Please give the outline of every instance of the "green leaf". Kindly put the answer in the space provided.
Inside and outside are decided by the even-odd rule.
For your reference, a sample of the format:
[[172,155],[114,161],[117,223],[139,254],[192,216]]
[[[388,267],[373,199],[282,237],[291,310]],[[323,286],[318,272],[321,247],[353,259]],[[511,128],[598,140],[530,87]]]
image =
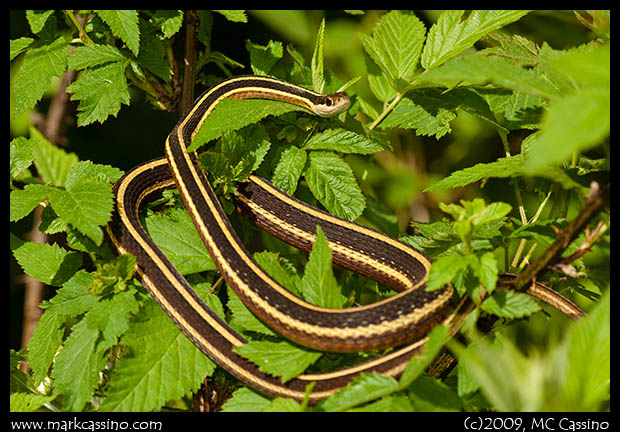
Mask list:
[[51,187],[44,185],[33,184],[25,186],[23,190],[16,189],[10,192],[10,205],[9,209],[10,213],[10,221],[18,221],[29,214],[41,203],[46,200]]
[[28,343],[29,365],[32,369],[33,373],[33,379],[36,385],[40,384],[47,375],[48,370],[57,351],[62,341],[64,330],[61,328],[65,320],[64,315],[51,311],[45,311],[38,321],[34,331]]
[[140,32],[138,24],[138,12],[135,10],[96,10],[96,12],[99,16],[110,28],[114,34],[122,40],[133,53],[137,56],[139,51],[140,41]]
[[448,326],[443,325],[439,325],[430,332],[421,352],[413,356],[408,363],[399,380],[399,387],[406,388],[418,378],[437,356],[449,338],[450,336],[450,330]]
[[246,48],[250,54],[250,61],[253,73],[257,75],[268,75],[274,65],[283,55],[283,47],[281,42],[270,40],[266,47],[253,43],[249,40],[246,40]]
[[251,331],[270,336],[277,336],[274,332],[254,315],[251,312],[243,303],[233,291],[230,288],[227,290],[229,299],[227,305],[232,313],[232,317],[230,324],[235,327],[240,327],[245,330]]
[[69,279],[82,264],[81,256],[77,253],[67,251],[54,244],[43,244],[31,242],[22,242],[11,234],[11,250],[17,261],[25,273],[47,284],[55,286],[59,286]]
[[302,111],[305,109],[295,105],[278,101],[250,99],[245,100],[229,99],[224,99],[217,106],[201,127],[192,140],[192,144],[188,147],[188,151],[194,151],[201,147],[202,145],[220,137],[226,130],[236,130],[256,122],[270,115],[278,116],[285,113],[293,111]]
[[409,392],[415,411],[422,412],[459,412],[462,408],[461,400],[453,389],[444,383],[436,379],[426,375],[422,375],[409,387]]
[[106,397],[100,408],[101,411],[151,411],[159,408],[168,400],[181,398],[186,392],[197,390],[205,377],[213,373],[215,365],[185,336],[180,331],[154,301],[150,300],[142,308],[120,341],[130,351],[118,361],[115,373],[110,380]]
[[382,128],[390,128],[397,127],[415,129],[417,135],[428,136],[434,136],[439,138],[451,131],[450,122],[456,118],[456,116],[451,107],[446,108],[442,106],[428,107],[422,106],[411,97],[403,97],[394,108],[378,125]]
[[45,91],[49,88],[52,77],[61,77],[66,69],[68,50],[68,46],[65,38],[61,36],[56,39],[46,44],[34,48],[30,48],[26,53],[20,68],[15,74],[12,81],[12,86],[15,93],[15,109],[13,115],[15,117],[27,110],[33,108],[43,95]]
[[320,226],[317,226],[317,231],[316,238],[305,269],[304,275],[301,280],[301,294],[306,301],[318,306],[330,308],[338,308],[342,307],[344,298],[341,293],[338,285],[332,271],[332,255],[324,233]]
[[382,146],[364,135],[342,129],[328,129],[320,133],[314,134],[304,145],[304,149],[309,150],[330,150],[345,153],[372,154],[383,150]]
[[286,382],[300,374],[317,360],[323,353],[302,348],[286,342],[250,341],[250,342],[235,348],[235,352],[246,358],[259,366],[260,370],[275,376],[281,377],[282,382]]
[[73,153],[67,153],[62,149],[53,145],[34,127],[30,127],[30,139],[36,143],[33,149],[34,164],[38,172],[44,182],[60,187],[64,186],[68,175],[71,169],[78,161],[77,155]]
[[36,412],[45,404],[53,400],[57,397],[56,394],[48,396],[39,394],[25,393],[10,393],[10,412]]
[[307,155],[306,150],[293,146],[283,151],[275,168],[271,182],[277,187],[287,194],[293,194],[297,188],[298,182],[306,163]]
[[370,374],[363,374],[353,380],[347,387],[321,402],[319,406],[323,411],[343,411],[360,404],[365,403],[389,394],[398,389],[398,383],[394,378],[376,373]]
[[105,358],[103,350],[97,350],[96,345],[99,334],[99,330],[88,328],[87,321],[83,320],[73,326],[71,333],[65,342],[56,359],[52,373],[56,389],[60,393],[64,395],[63,408],[67,411],[81,411],[84,406],[91,398],[93,392],[100,378],[99,374],[105,363]]
[[304,172],[304,176],[312,193],[325,207],[331,214],[350,220],[355,220],[362,212],[365,206],[365,200],[349,165],[332,152],[314,151],[309,153],[307,166]]
[[113,207],[113,196],[108,184],[96,180],[86,179],[74,183],[65,190],[59,189],[50,190],[49,197],[50,205],[62,220],[70,224],[94,241],[99,246],[103,239],[103,233],[100,227],[104,225],[109,221]]
[[104,298],[97,302],[85,317],[87,324],[90,329],[96,329],[100,332],[102,339],[98,343],[97,350],[104,350],[109,348],[118,343],[118,338],[127,330],[130,318],[138,311],[138,304],[135,298],[135,289],[130,290],[118,293],[110,298]]
[[80,70],[104,64],[108,62],[113,62],[124,61],[125,59],[124,55],[116,48],[114,46],[108,45],[91,44],[78,47],[73,52],[68,58],[68,70]]
[[172,209],[161,215],[157,214],[148,215],[145,219],[145,228],[161,250],[170,260],[177,269],[184,275],[209,270],[214,270],[215,266],[187,211],[183,209]]
[[217,12],[221,14],[227,18],[227,20],[234,22],[247,22],[247,17],[244,10],[214,10],[212,11]]
[[440,289],[455,279],[458,273],[469,266],[468,260],[461,255],[449,255],[447,256],[443,256],[435,260],[432,264],[426,288],[428,291],[432,291]]
[[610,132],[611,113],[610,108],[610,95],[609,88],[604,90],[593,88],[580,90],[570,95],[551,101],[542,122],[540,135],[538,135],[537,144],[527,156],[525,167],[531,173],[537,173],[567,160],[575,153],[585,151],[603,143]]
[[417,77],[417,81],[421,84],[447,87],[452,88],[462,84],[479,85],[490,83],[509,89],[535,96],[550,97],[557,96],[558,91],[555,85],[545,76],[532,69],[527,69],[519,66],[504,58],[498,57],[492,57],[480,54],[464,54],[447,62],[439,67],[427,71]]
[[227,399],[222,408],[222,412],[258,412],[267,407],[270,403],[271,400],[253,391],[246,387],[241,387],[233,393],[231,397]]
[[10,61],[11,61],[29,47],[34,41],[34,39],[27,37],[23,37],[10,41]]
[[323,17],[318,31],[313,55],[312,57],[311,66],[313,89],[315,92],[322,93],[325,85],[323,59],[323,49],[325,25],[325,20]]
[[529,11],[507,10],[474,10],[463,20],[464,10],[449,10],[442,13],[438,20],[430,29],[421,59],[422,64],[425,69],[430,69],[439,65],[470,47],[483,36],[492,31],[518,20]]
[[151,21],[158,26],[161,30],[165,38],[170,38],[176,34],[181,28],[183,23],[183,19],[184,15],[182,10],[157,10]]
[[122,104],[129,105],[130,100],[126,78],[124,71],[126,65],[121,62],[113,62],[88,70],[85,74],[69,86],[67,90],[71,94],[71,100],[79,100],[78,112],[78,126],[84,126],[97,121],[102,123],[111,115],[116,116]]
[[26,10],[26,17],[33,33],[37,34],[42,31],[46,23],[50,17],[56,11],[52,10]]
[[491,252],[486,252],[475,260],[471,261],[470,265],[473,269],[473,273],[488,293],[492,293],[495,289],[498,278],[498,271],[499,273],[497,262],[493,253]]
[[298,295],[298,287],[300,286],[301,280],[296,269],[286,258],[282,257],[276,252],[265,251],[263,252],[254,253],[253,257],[260,267],[264,270],[277,282],[296,295]]
[[481,305],[481,309],[485,312],[499,316],[503,318],[516,319],[530,315],[541,310],[541,306],[537,303],[535,299],[526,294],[509,290],[498,290],[490,297],[485,300]]
[[396,90],[402,87],[401,80],[410,81],[414,75],[419,61],[425,34],[425,26],[413,13],[395,10],[383,15],[377,23],[373,31],[372,37],[360,33],[360,35],[365,49],[381,69]]

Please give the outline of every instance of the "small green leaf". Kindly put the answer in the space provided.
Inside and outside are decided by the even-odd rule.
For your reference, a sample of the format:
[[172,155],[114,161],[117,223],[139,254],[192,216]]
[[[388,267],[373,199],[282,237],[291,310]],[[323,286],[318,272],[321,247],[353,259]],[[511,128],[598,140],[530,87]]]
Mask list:
[[297,273],[296,269],[286,258],[282,257],[276,252],[265,251],[263,252],[254,253],[253,257],[262,269],[266,271],[274,280],[296,295],[298,295],[298,288],[300,285],[301,279]]
[[306,150],[293,146],[283,151],[273,173],[272,182],[275,186],[279,188],[284,192],[292,195],[295,191],[297,187],[299,179],[302,173],[306,163],[307,155]]
[[509,10],[474,10],[463,20],[464,10],[448,10],[443,13],[429,31],[421,60],[424,69],[430,69],[439,65],[470,47],[483,36],[492,31],[518,20],[529,11]]
[[283,55],[283,47],[281,42],[270,40],[266,47],[252,43],[249,39],[246,42],[246,48],[250,54],[250,61],[253,73],[257,75],[268,75],[270,72],[273,66]]
[[86,74],[78,79],[67,88],[68,92],[72,93],[71,100],[79,100],[78,112],[78,126],[84,126],[97,121],[102,123],[111,115],[116,116],[122,104],[129,105],[130,101],[125,72],[125,64],[121,62],[113,62],[88,70]]
[[67,251],[54,244],[43,244],[31,242],[22,242],[11,234],[11,249],[17,261],[25,273],[47,284],[55,286],[59,286],[69,279],[81,265],[82,261],[80,255],[76,253]]
[[140,32],[138,24],[138,12],[135,10],[95,10],[100,17],[110,28],[114,34],[122,40],[133,53],[137,56],[139,51],[140,39]]
[[195,228],[191,218],[185,209],[178,209],[168,210],[165,214],[156,214],[148,215],[145,219],[145,229],[177,269],[184,275],[209,270],[215,270],[215,265]]
[[10,205],[9,209],[10,215],[10,221],[18,221],[29,214],[41,203],[47,199],[48,194],[51,189],[49,186],[33,184],[25,186],[23,190],[16,189],[10,192]]
[[25,393],[10,393],[10,412],[36,412],[45,404],[53,400],[57,397],[56,394],[48,396],[39,394]]
[[301,280],[301,294],[306,301],[318,306],[330,308],[338,308],[342,307],[344,298],[341,293],[338,285],[332,271],[332,255],[324,233],[320,226],[317,226],[317,234],[305,270],[304,275]]
[[476,260],[470,261],[470,266],[473,267],[473,273],[488,293],[492,293],[495,289],[498,278],[498,265],[494,255],[492,252],[486,252]]
[[411,12],[395,10],[383,15],[377,23],[373,31],[372,37],[362,34],[360,35],[365,49],[381,69],[395,89],[402,87],[401,80],[410,81],[414,75],[419,61],[426,30],[424,24]]
[[65,342],[57,357],[51,374],[57,391],[64,395],[64,401],[63,406],[66,411],[81,411],[84,406],[91,398],[93,392],[100,378],[99,374],[105,363],[104,351],[96,349],[96,343],[99,336],[99,330],[88,328],[86,321],[82,320],[73,327],[70,335]]
[[68,52],[68,46],[65,37],[61,36],[48,44],[42,45],[35,48],[30,48],[26,53],[20,68],[15,74],[12,81],[12,87],[15,93],[15,110],[12,117],[15,117],[27,110],[33,108],[43,95],[45,91],[49,88],[52,77],[60,77],[65,72],[66,68]]
[[443,256],[435,260],[432,264],[429,275],[426,289],[429,291],[437,290],[442,288],[447,284],[452,282],[456,277],[458,272],[468,267],[469,263],[462,255],[446,255],[448,256]]
[[492,314],[505,318],[512,319],[518,319],[532,314],[539,311],[541,307],[534,298],[524,293],[507,290],[497,290],[493,295],[485,300],[481,305],[481,309],[486,312]]
[[444,383],[436,379],[426,375],[422,375],[410,386],[409,393],[412,400],[415,411],[426,412],[459,412],[462,408],[462,404],[460,399],[454,390]]
[[278,335],[275,333],[254,315],[252,313],[243,303],[233,291],[230,288],[227,290],[229,299],[227,305],[232,313],[231,326],[240,327],[245,330],[251,331],[270,336],[274,336]]
[[332,396],[324,400],[319,406],[323,411],[343,411],[360,404],[365,403],[389,394],[398,389],[398,383],[394,378],[376,373],[370,374],[363,374],[356,378],[345,388],[339,391]]
[[247,18],[246,14],[244,10],[214,10],[214,12],[217,12],[221,14],[227,18],[227,20],[234,22],[247,22]]
[[341,129],[328,129],[320,133],[314,134],[304,145],[304,149],[309,150],[330,150],[345,153],[370,154],[383,150],[382,146],[368,137],[354,132]]
[[314,151],[309,153],[307,166],[304,172],[304,176],[312,193],[325,207],[331,214],[350,220],[355,220],[362,212],[365,206],[365,200],[349,165],[332,152]]
[[27,37],[23,37],[10,41],[10,61],[11,61],[29,47],[34,41],[34,39]]
[[77,47],[68,58],[68,70],[80,70],[104,64],[110,62],[124,61],[125,57],[118,49],[111,45],[106,45],[93,44]]
[[46,23],[50,17],[54,14],[55,10],[26,10],[26,18],[28,22],[33,33],[37,34],[42,31]]
[[269,405],[270,401],[271,400],[253,391],[246,387],[241,387],[233,393],[231,397],[227,399],[222,408],[222,412],[258,412]]
[[68,175],[71,169],[78,161],[77,155],[73,153],[67,153],[62,149],[52,144],[34,127],[30,127],[30,139],[36,143],[33,149],[34,163],[37,171],[44,181],[58,187],[64,186]]
[[397,127],[415,129],[418,135],[427,136],[434,136],[439,138],[451,131],[450,122],[456,118],[456,114],[453,112],[452,107],[447,107],[437,106],[433,109],[422,106],[409,97],[403,97],[394,108],[378,125],[382,128],[388,128]]
[[302,348],[286,342],[250,341],[250,342],[235,348],[236,352],[259,366],[260,370],[275,376],[281,377],[282,381],[286,382],[300,374],[317,360],[323,353]]

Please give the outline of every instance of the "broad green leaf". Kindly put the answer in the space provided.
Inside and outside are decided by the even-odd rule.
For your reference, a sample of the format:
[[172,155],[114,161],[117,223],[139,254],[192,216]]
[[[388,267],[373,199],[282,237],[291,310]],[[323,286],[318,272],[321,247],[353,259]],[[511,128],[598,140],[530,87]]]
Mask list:
[[518,20],[529,11],[509,10],[474,10],[464,19],[464,10],[449,10],[443,12],[436,23],[430,29],[421,59],[422,64],[425,69],[430,69],[439,65],[470,47],[483,36],[492,31]]
[[363,374],[356,378],[346,387],[320,403],[319,407],[325,411],[343,411],[360,404],[365,403],[389,394],[398,389],[398,383],[394,378],[376,373],[370,374]]
[[87,289],[92,279],[91,275],[82,270],[73,275],[57,292],[51,300],[40,306],[46,308],[38,323],[28,343],[29,364],[33,371],[33,376],[36,386],[44,379],[55,355],[61,343],[64,330],[62,326],[68,316],[75,317],[87,311],[98,301],[98,297],[91,295]]
[[34,127],[30,127],[30,139],[36,143],[33,148],[34,164],[38,173],[44,182],[53,184],[55,186],[60,187],[64,186],[68,175],[72,167],[79,162],[76,154],[66,152],[62,149],[53,145]]
[[74,252],[67,251],[54,244],[45,244],[30,242],[23,242],[11,234],[11,250],[17,261],[25,273],[47,284],[55,286],[60,286],[71,277],[80,266],[82,261],[80,255]]
[[125,57],[118,49],[111,45],[105,45],[94,44],[77,47],[68,58],[68,70],[80,70],[103,64],[110,62],[124,61]]
[[311,67],[313,88],[314,92],[323,93],[325,84],[323,58],[323,49],[325,25],[325,19],[323,18],[318,31],[313,56],[312,55]]
[[462,84],[479,85],[490,83],[509,89],[535,96],[550,97],[558,96],[558,89],[548,78],[532,69],[523,68],[502,57],[493,57],[480,54],[464,54],[447,62],[440,66],[420,74],[416,81],[421,84],[447,87],[452,88]]
[[121,339],[121,343],[129,350],[117,363],[116,370],[110,381],[106,397],[100,407],[101,411],[151,411],[159,408],[168,400],[181,398],[186,392],[197,390],[205,377],[213,373],[215,365],[185,336],[180,331],[154,301],[147,301]]
[[104,350],[109,348],[118,343],[118,338],[127,330],[130,318],[139,310],[137,299],[135,299],[135,289],[130,290],[118,293],[111,297],[100,299],[88,313],[85,318],[88,327],[92,329],[97,329],[101,335],[101,339],[98,343],[97,350]]
[[309,150],[329,150],[345,153],[369,154],[384,150],[382,146],[376,142],[365,136],[354,132],[341,129],[328,129],[320,133],[313,135],[304,145],[304,149]]
[[481,309],[486,312],[492,314],[505,318],[512,319],[518,319],[532,314],[539,311],[541,307],[534,298],[524,293],[507,290],[497,290],[493,295],[485,300],[481,305]]
[[104,225],[109,221],[113,207],[113,196],[108,184],[96,180],[86,179],[74,183],[67,190],[57,189],[51,189],[49,195],[49,203],[61,219],[71,225],[94,241],[98,245],[102,243],[103,233],[100,227]]
[[529,173],[537,173],[545,170],[550,167],[568,160],[575,153],[585,151],[602,144],[610,132],[611,115],[610,108],[610,95],[609,88],[603,90],[599,88],[587,88],[564,97],[553,100],[549,103],[547,112],[543,118],[540,132],[537,136],[537,142],[528,155],[525,166]]
[[338,285],[332,270],[332,255],[324,233],[320,226],[317,226],[317,231],[316,238],[309,256],[306,266],[304,274],[301,280],[301,293],[304,299],[310,303],[318,306],[330,308],[338,308],[342,307],[344,298],[341,293]]
[[304,172],[304,176],[312,193],[325,207],[331,214],[350,220],[355,220],[362,212],[365,206],[365,200],[349,165],[334,153],[321,151],[313,151],[308,154],[308,162]]
[[260,370],[275,376],[281,377],[282,381],[286,382],[300,374],[308,367],[318,360],[323,353],[302,348],[286,342],[250,341],[250,342],[235,348],[235,352],[254,363],[258,365]]
[[133,53],[137,56],[139,52],[140,40],[140,30],[138,24],[138,12],[135,10],[96,10],[97,13],[102,20],[109,26],[113,33],[121,39]]
[[124,72],[125,64],[121,62],[112,62],[89,70],[81,77],[69,86],[67,90],[71,94],[71,100],[79,100],[78,112],[78,126],[84,126],[97,121],[102,123],[111,115],[116,116],[122,104],[129,105],[130,101],[126,77]]
[[[140,51],[136,61],[142,67],[169,83],[173,74],[171,67],[166,55],[166,48],[163,40],[158,32],[156,27],[149,22],[145,21],[141,21],[142,34],[140,40]],[[176,11],[167,11],[173,13]]]
[[609,396],[611,361],[611,324],[610,293],[608,290],[603,296],[599,304],[584,318],[577,322],[568,335],[566,354],[568,362],[568,366],[565,372],[567,378],[563,392],[566,406],[574,407],[575,411],[589,411],[598,410]]
[[347,410],[347,412],[386,412],[390,413],[395,412],[413,412],[414,410],[408,397],[395,395],[397,396],[385,396],[378,400],[365,405]]
[[246,48],[250,54],[250,62],[253,73],[257,75],[268,75],[274,65],[283,55],[283,47],[281,42],[270,40],[266,47],[253,43],[249,40],[246,40]]
[[191,145],[189,146],[188,151],[193,151],[201,147],[202,145],[220,137],[226,130],[236,130],[256,122],[270,115],[278,116],[285,113],[293,111],[302,111],[305,109],[295,105],[277,101],[250,99],[245,100],[229,99],[225,99],[220,102],[195,135]]
[[12,81],[12,87],[15,93],[15,109],[13,115],[15,117],[27,110],[33,108],[43,95],[45,91],[49,88],[52,77],[61,77],[66,69],[68,52],[68,46],[66,40],[61,36],[47,44],[41,45],[34,48],[30,48],[26,53],[20,68],[15,74]]
[[298,182],[306,163],[307,155],[306,150],[293,146],[283,151],[277,164],[274,170],[273,176],[271,180],[274,185],[286,193],[293,194],[297,188]]
[[183,209],[173,209],[161,215],[157,214],[148,215],[145,219],[145,229],[177,269],[184,275],[209,270],[214,270],[215,266],[198,233],[188,213]]
[[91,398],[94,390],[100,378],[99,374],[105,363],[104,351],[96,349],[96,343],[99,336],[99,331],[88,327],[85,319],[73,326],[71,333],[65,342],[57,357],[51,374],[57,391],[64,395],[63,408],[67,411],[81,411],[84,406]]
[[460,399],[454,390],[444,383],[436,379],[426,375],[421,375],[409,388],[409,392],[413,405],[415,411],[422,412],[458,412],[462,410],[462,404]]
[[385,74],[395,89],[400,89],[403,85],[402,81],[408,82],[413,78],[420,56],[425,35],[425,25],[411,12],[394,10],[382,16],[373,30],[372,37],[360,33],[360,35],[365,49]]

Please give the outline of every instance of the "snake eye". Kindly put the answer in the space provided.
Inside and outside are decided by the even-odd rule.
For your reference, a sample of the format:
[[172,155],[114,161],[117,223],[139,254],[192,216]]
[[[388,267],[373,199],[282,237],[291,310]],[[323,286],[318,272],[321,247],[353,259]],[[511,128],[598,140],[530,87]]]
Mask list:
[[331,97],[327,97],[325,100],[325,105],[329,107],[331,107],[333,105],[333,101]]

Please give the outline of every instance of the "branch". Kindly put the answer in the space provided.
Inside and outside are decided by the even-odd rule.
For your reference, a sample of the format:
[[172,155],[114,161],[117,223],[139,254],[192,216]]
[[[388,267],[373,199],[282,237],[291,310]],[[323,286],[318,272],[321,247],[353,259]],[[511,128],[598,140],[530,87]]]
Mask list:
[[185,13],[186,33],[184,59],[184,68],[182,88],[181,99],[178,108],[178,113],[183,116],[192,106],[194,98],[194,80],[196,61],[196,51],[197,47],[196,38],[196,32],[198,21],[198,17],[195,10],[190,10]]
[[609,200],[610,186],[600,189],[598,183],[593,182],[584,207],[576,217],[563,229],[556,232],[556,239],[552,245],[546,250],[533,262],[526,267],[511,283],[512,289],[518,290],[522,290],[533,280],[539,279],[539,274],[562,260],[561,254],[568,246],[572,241],[601,210],[605,208]]

